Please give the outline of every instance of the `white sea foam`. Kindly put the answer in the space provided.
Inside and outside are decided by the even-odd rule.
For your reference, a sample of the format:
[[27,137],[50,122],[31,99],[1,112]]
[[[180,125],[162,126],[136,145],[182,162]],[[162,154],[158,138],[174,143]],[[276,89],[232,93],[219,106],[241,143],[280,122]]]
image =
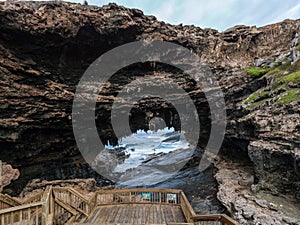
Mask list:
[[116,149],[124,146],[126,155],[129,155],[122,164],[117,165],[114,170],[114,172],[124,172],[129,169],[135,168],[142,164],[142,162],[146,159],[152,154],[167,153],[180,149],[186,149],[189,147],[189,143],[185,139],[183,134],[174,130],[174,128],[165,128],[156,132],[150,131],[147,132],[140,130],[127,137],[122,138],[119,142],[117,146],[113,146],[108,143],[105,147],[107,149]]

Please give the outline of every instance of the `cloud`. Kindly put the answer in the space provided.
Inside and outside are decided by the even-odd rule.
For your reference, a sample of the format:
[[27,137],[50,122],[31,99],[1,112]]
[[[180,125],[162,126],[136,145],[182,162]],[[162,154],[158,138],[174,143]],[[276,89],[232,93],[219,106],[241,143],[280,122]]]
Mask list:
[[[211,1],[205,0],[187,0],[183,1],[177,0],[169,0],[167,1],[161,1],[157,9],[148,11],[148,13],[153,14],[159,19],[173,24],[177,24],[181,23],[186,24],[194,24],[204,28],[205,27],[212,27],[220,30],[224,30],[232,26],[239,24],[262,26],[268,24],[281,21],[288,18],[296,18],[300,17],[300,3],[295,0],[286,1],[278,0],[271,0],[267,1],[263,0],[254,0],[250,1],[242,0],[224,0],[220,1],[212,0]],[[144,3],[148,1],[140,1]]]
[[159,20],[168,21],[174,21],[174,19],[177,13],[178,9],[178,7],[176,3],[176,0],[171,0],[167,1],[162,1],[163,3],[159,6],[160,7],[153,12],[153,13]]
[[296,19],[300,17],[300,3],[297,4],[291,7],[286,11],[282,13],[283,14],[277,16],[276,19],[278,21],[283,20],[288,18],[291,19]]
[[[154,15],[160,20],[173,24],[177,24],[181,23],[186,24],[193,24],[202,27],[202,28],[209,27],[215,28],[221,31],[238,24],[263,26],[264,25],[281,21],[288,18],[295,19],[300,17],[300,4],[298,0],[290,0],[286,1],[278,0],[250,0],[252,1],[244,0],[183,0],[164,0],[166,1],[158,0],[88,0],[89,4],[97,5],[101,6],[112,1],[130,8],[137,8],[142,10],[147,15]],[[82,3],[84,0],[69,0],[75,2]]]

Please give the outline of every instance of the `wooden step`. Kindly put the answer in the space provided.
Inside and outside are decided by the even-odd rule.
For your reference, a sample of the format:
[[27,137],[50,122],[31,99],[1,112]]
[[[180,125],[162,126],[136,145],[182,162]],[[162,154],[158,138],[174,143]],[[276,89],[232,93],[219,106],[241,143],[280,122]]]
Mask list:
[[[195,225],[192,223],[165,223],[163,224],[142,224],[145,225]],[[136,223],[125,223],[127,224],[121,223],[102,223],[101,225],[136,225]],[[75,224],[71,224],[74,225],[99,225],[98,223],[73,223]]]

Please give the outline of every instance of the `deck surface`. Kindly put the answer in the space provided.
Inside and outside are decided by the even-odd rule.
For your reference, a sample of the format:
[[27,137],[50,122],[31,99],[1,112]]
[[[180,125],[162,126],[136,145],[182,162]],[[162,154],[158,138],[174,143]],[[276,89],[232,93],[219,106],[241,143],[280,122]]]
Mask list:
[[87,223],[103,224],[107,223],[116,224],[120,223],[121,224],[163,224],[176,222],[179,223],[185,223],[186,221],[180,206],[174,205],[169,205],[147,204],[126,204],[122,205],[112,205],[98,206],[88,219]]

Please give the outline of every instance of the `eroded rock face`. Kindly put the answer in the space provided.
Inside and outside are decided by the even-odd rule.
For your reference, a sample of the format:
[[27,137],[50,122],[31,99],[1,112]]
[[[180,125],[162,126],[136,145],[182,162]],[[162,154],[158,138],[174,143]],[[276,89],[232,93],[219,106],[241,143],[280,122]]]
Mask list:
[[[109,184],[91,170],[79,154],[73,135],[71,123],[71,108],[76,85],[87,67],[103,53],[119,45],[138,40],[163,40],[177,43],[190,49],[199,55],[203,61],[211,68],[218,80],[225,94],[228,122],[222,153],[253,162],[255,171],[255,183],[272,183],[274,191],[281,193],[298,193],[299,169],[299,100],[289,104],[265,105],[251,109],[244,107],[243,102],[254,92],[269,85],[270,81],[265,77],[247,75],[244,69],[250,65],[261,64],[290,52],[295,35],[299,30],[300,20],[288,20],[261,28],[242,26],[237,26],[223,32],[191,26],[175,26],[158,21],[152,16],[146,16],[139,10],[126,8],[112,4],[103,7],[85,6],[67,3],[17,2],[11,7],[5,7],[1,2],[0,10],[0,158],[16,166],[21,172],[21,177],[14,187],[20,190],[30,179],[38,177],[43,180],[76,178],[81,177],[96,177],[99,183],[103,185]],[[140,76],[169,76],[179,83],[193,98],[197,107],[203,131],[198,145],[205,146],[210,127],[209,108],[200,88],[175,69],[162,65],[154,65],[145,63],[120,71],[116,77],[100,97],[97,105],[96,122],[100,125],[99,134],[104,142],[108,140],[115,144],[116,140],[111,126],[107,122],[110,116],[111,105],[118,91],[125,84]],[[179,129],[180,125],[174,108],[160,99],[144,99],[132,109],[131,126],[133,132],[139,128],[148,129],[148,123],[153,117],[158,115],[165,119],[167,125]],[[288,178],[282,184],[280,176]]]
[[11,165],[2,162],[0,165],[1,166],[0,183],[0,190],[1,192],[3,188],[7,186],[13,181],[18,179],[20,175],[20,173],[18,169],[14,169]]
[[242,165],[239,163],[233,162],[227,159],[223,159],[216,163],[218,171],[215,176],[219,185],[218,199],[222,202],[229,212],[242,224],[248,225],[261,224],[272,224],[276,225],[287,224],[300,224],[299,211],[300,207],[291,195],[281,196],[275,196],[267,192],[263,191],[259,193],[250,191],[250,187],[254,185],[254,173],[252,165]]
[[90,179],[83,179],[61,180],[54,180],[50,181],[35,179],[28,183],[19,196],[20,199],[25,199],[43,190],[45,190],[46,187],[50,185],[53,187],[65,187],[72,188],[79,191],[84,194],[87,198],[92,195],[95,191],[102,189],[112,189],[115,187],[113,186],[106,186],[103,188],[98,187],[97,185],[97,181],[92,178],[88,178]]

